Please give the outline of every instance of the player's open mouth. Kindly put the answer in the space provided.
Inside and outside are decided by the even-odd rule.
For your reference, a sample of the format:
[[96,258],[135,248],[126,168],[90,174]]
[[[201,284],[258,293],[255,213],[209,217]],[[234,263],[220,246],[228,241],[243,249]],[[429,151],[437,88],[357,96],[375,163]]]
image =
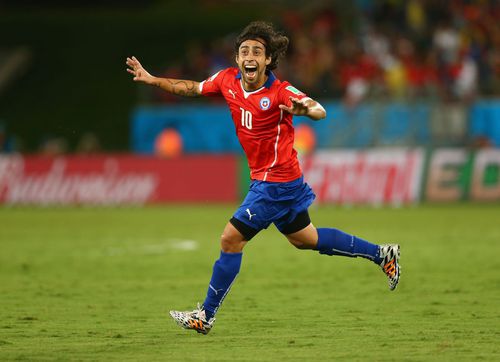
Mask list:
[[252,79],[256,77],[257,71],[257,66],[252,65],[248,65],[244,67],[244,71],[247,78]]

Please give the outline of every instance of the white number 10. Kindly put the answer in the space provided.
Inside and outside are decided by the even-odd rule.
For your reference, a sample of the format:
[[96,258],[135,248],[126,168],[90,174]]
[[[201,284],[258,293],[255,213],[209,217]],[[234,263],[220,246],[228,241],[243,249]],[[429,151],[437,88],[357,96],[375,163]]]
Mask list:
[[252,129],[252,113],[240,107],[241,113],[241,123],[243,127],[245,127],[250,130]]

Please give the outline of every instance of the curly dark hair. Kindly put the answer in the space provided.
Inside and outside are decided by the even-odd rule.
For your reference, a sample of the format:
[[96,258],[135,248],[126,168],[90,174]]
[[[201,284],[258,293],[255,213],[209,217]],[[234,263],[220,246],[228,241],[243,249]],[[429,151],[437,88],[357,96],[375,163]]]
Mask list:
[[260,21],[254,21],[244,28],[242,32],[238,36],[235,43],[235,48],[236,54],[238,54],[239,48],[242,43],[247,40],[253,40],[262,39],[265,43],[266,57],[271,57],[271,62],[267,67],[267,69],[272,70],[276,68],[281,57],[285,55],[289,42],[289,38],[282,33],[276,31],[271,23]]

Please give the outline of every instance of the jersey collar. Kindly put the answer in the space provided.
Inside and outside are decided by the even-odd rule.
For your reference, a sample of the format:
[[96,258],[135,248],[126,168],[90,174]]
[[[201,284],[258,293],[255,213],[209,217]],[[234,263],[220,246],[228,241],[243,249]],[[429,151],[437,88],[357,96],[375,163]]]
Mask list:
[[[267,81],[265,82],[264,87],[269,89],[272,85],[276,79],[276,78],[273,72],[269,70],[266,70],[266,74],[268,77]],[[236,74],[236,79],[241,79],[241,71],[238,71],[237,76]]]

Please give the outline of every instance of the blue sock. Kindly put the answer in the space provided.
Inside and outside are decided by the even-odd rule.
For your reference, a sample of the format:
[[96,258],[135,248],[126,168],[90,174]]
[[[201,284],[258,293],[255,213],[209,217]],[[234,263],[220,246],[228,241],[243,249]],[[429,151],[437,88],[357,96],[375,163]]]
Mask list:
[[357,237],[346,233],[340,230],[332,228],[318,228],[318,240],[317,249],[320,254],[337,255],[351,257],[355,257],[359,256],[370,260],[378,264],[381,262],[379,255],[379,246]]
[[206,314],[207,320],[213,317],[222,303],[236,277],[239,272],[242,258],[242,253],[225,253],[221,251],[219,259],[214,263],[213,272],[210,282],[205,301],[202,303]]

